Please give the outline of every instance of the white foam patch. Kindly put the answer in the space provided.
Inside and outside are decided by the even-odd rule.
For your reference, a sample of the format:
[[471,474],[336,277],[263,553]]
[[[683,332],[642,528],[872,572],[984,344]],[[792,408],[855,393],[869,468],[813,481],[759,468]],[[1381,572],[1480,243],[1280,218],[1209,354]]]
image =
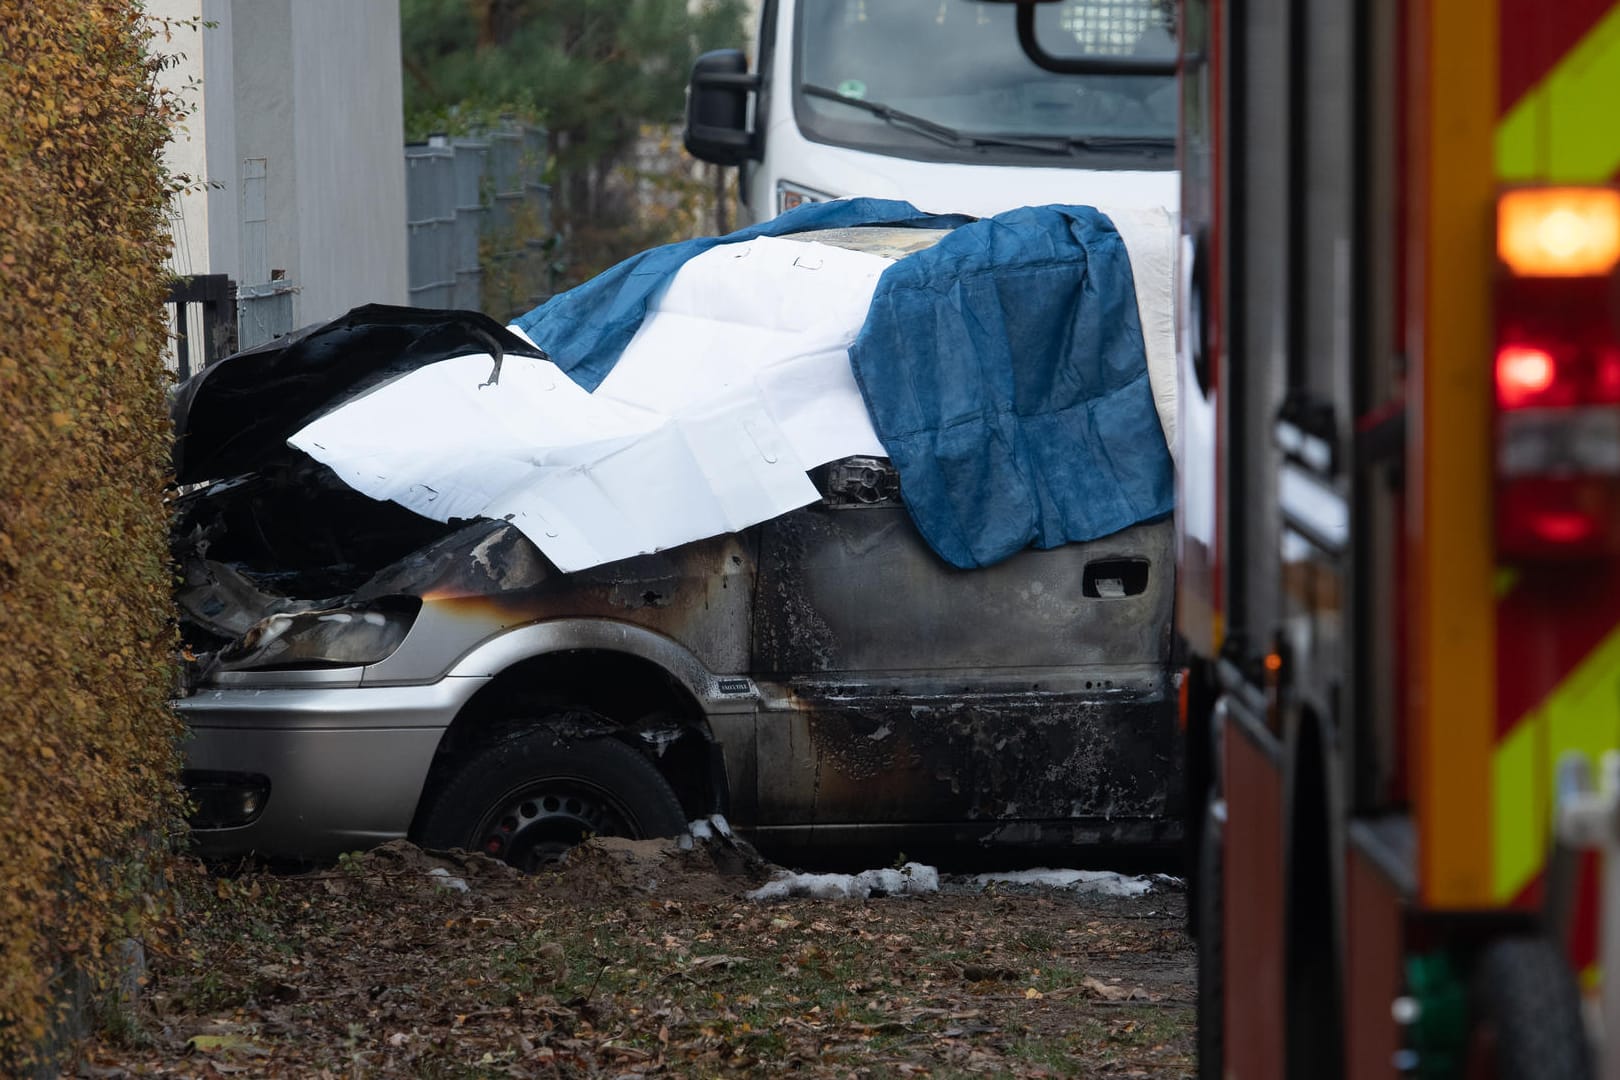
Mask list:
[[855,875],[831,874],[782,873],[763,886],[746,894],[747,899],[759,901],[783,900],[794,897],[843,900],[864,899],[874,896],[902,896],[939,892],[939,875],[937,869],[923,864],[907,863],[903,867],[868,870]]
[[440,887],[460,892],[470,892],[470,887],[465,880],[459,877],[452,876],[446,868],[436,867],[427,872],[427,876],[435,879],[435,883]]
[[1027,870],[979,874],[970,880],[981,887],[994,883],[1042,886],[1068,891],[1122,897],[1138,897],[1154,891],[1154,881],[1147,877],[1134,877],[1108,871],[1036,868]]

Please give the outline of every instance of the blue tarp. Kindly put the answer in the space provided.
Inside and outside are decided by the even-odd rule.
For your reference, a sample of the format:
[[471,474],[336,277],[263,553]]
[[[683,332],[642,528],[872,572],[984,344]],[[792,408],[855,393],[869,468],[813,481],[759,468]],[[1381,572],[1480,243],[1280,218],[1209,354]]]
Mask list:
[[920,531],[937,553],[957,567],[988,566],[1030,545],[1042,548],[1097,538],[1173,510],[1173,468],[1150,388],[1131,266],[1121,237],[1105,215],[1090,207],[1023,208],[958,228],[933,247],[896,262],[880,278],[867,321],[851,349],[851,360],[874,424],[899,474],[903,496]]
[[716,245],[797,232],[858,226],[890,225],[950,229],[976,220],[967,216],[926,214],[906,202],[894,200],[860,199],[805,204],[770,220],[720,237],[701,237],[656,248],[637,254],[520,317],[514,323],[547,352],[553,361],[581,387],[593,392],[613,367],[643,321],[653,295],[687,260]]
[[1090,207],[1023,208],[988,219],[927,215],[899,201],[858,199],[809,205],[726,237],[698,239],[643,252],[516,321],[578,384],[593,390],[605,377],[645,317],[651,297],[688,259],[716,244],[825,228],[886,224],[950,229],[940,243],[895,262],[881,277],[865,324],[850,349],[852,364],[875,429],[898,471],[904,499],[922,536],[946,561],[963,568],[989,565],[1031,545],[1044,548],[1103,536],[1172,511],[1174,475],[1150,388],[1131,268],[1123,242],[1106,215]]

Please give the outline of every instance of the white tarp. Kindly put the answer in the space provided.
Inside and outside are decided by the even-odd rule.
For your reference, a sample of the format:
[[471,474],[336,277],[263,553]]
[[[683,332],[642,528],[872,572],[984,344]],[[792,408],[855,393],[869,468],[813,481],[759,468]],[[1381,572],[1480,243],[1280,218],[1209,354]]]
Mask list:
[[1176,224],[1174,217],[1164,210],[1109,210],[1109,216],[1124,242],[1131,266],[1144,342],[1147,367],[1160,423],[1173,456],[1178,448],[1175,314]]
[[676,274],[613,371],[594,393],[587,393],[550,362],[508,355],[491,385],[492,357],[480,353],[440,362],[393,381],[309,424],[289,440],[368,496],[395,501],[434,520],[480,516],[511,519],[561,570],[576,570],[746,527],[810,503],[819,497],[805,470],[842,456],[882,453],[850,369],[847,348],[860,328],[887,259],[814,243],[761,238],[709,250],[688,261]]
[[[709,249],[686,262],[661,293],[619,362],[594,393],[587,393],[552,363],[528,357],[505,356],[494,383],[492,357],[480,353],[435,363],[392,381],[310,423],[288,440],[367,496],[396,502],[437,521],[480,516],[510,519],[563,571],[577,570],[747,527],[815,501],[818,495],[805,470],[845,456],[883,454],[851,371],[847,349],[860,330],[887,258],[817,243],[764,237]],[[1131,211],[1115,217],[1133,267],[1154,395],[1170,446],[1174,435],[1173,223],[1163,211]]]

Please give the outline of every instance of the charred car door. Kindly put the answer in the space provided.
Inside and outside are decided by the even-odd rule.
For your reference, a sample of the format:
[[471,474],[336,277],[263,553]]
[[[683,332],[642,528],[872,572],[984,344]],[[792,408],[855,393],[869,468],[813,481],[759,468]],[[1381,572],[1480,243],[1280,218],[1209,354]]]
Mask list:
[[1176,783],[1173,696],[1167,684],[1173,585],[1172,526],[1154,521],[1093,542],[1022,552],[993,567],[960,571],[941,560],[922,540],[901,501],[898,480],[886,459],[859,458],[833,463],[817,473],[821,502],[761,525],[752,664],[765,699],[757,718],[758,827],[766,837],[815,843],[852,841],[851,830],[942,828],[956,839],[1025,843],[1156,840]]

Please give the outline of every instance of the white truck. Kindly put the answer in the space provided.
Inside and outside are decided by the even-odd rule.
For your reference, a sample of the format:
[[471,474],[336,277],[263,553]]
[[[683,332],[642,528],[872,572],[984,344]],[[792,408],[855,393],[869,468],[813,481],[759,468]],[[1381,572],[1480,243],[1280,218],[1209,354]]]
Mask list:
[[[950,0],[765,0],[760,11],[756,71],[739,49],[707,52],[695,64],[688,95],[685,145],[698,159],[742,168],[740,188],[748,219],[758,222],[810,201],[857,195],[904,199],[925,210],[987,216],[1023,205],[1088,203],[1103,208],[1177,208],[1179,197],[1175,153],[1178,102],[1175,75],[1176,5],[1162,0],[1060,0],[1031,6]],[[1036,65],[1020,46],[1019,35],[1031,36],[1065,74]]]

